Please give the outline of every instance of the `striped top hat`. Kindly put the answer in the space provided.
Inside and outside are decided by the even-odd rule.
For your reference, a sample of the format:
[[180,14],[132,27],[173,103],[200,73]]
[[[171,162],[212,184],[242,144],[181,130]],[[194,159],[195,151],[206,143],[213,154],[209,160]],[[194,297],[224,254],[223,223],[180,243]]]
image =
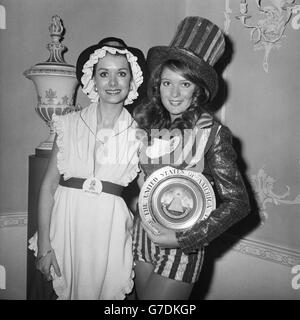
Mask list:
[[151,72],[160,64],[167,60],[174,59],[183,61],[188,64],[191,68],[199,73],[199,77],[206,83],[211,95],[211,99],[216,95],[218,88],[218,75],[213,67],[224,52],[225,48],[225,39],[223,33],[219,27],[210,21],[204,18],[196,16],[191,16],[182,20],[178,27],[175,35],[169,46],[156,46],[149,49],[147,57],[147,61],[150,72]]

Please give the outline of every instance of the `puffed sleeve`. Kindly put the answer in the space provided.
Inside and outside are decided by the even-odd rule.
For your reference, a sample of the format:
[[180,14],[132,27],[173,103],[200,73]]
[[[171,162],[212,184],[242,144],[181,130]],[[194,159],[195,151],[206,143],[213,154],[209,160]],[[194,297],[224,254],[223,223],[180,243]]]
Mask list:
[[205,220],[194,224],[192,228],[188,230],[177,232],[176,235],[180,248],[186,253],[192,252],[203,246],[208,245],[211,241],[219,236],[226,230],[244,217],[250,212],[249,198],[241,175],[236,164],[236,154],[232,145],[232,136],[230,131],[226,126],[221,126],[220,130],[216,133],[214,141],[205,156],[205,159],[212,175],[220,203],[216,209],[212,211],[209,217]]

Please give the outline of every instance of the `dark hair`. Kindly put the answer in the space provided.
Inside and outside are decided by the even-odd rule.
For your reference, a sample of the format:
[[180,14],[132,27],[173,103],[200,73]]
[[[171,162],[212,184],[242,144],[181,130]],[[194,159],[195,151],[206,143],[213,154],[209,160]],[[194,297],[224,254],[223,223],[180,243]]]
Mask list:
[[[117,52],[113,55],[116,56],[122,56],[126,58],[128,64],[131,80],[132,78],[132,74],[131,65],[127,59],[125,54]],[[98,62],[93,65],[93,72],[92,77],[95,77],[96,73],[97,65],[100,59],[99,58]],[[110,47],[117,48],[119,47],[108,45],[105,46]],[[119,48],[122,49],[124,48]]]
[[[131,65],[127,59],[125,54],[124,54],[117,52],[113,55],[116,56],[124,56],[126,59],[127,60],[130,73],[131,79],[132,77],[132,70]],[[97,66],[98,63],[100,59],[99,58],[98,62],[93,65],[93,68],[92,77],[95,77]]]
[[[205,111],[207,112],[206,108],[211,95],[206,85],[199,75],[187,65],[184,61],[178,60],[167,60],[158,66],[152,73],[148,85],[148,99],[135,108],[134,113],[134,117],[140,128],[145,129],[147,132],[151,129],[160,129],[164,128],[171,129],[179,129],[181,130],[193,128],[201,115]],[[168,112],[164,107],[161,101],[160,95],[161,75],[165,67],[173,71],[178,73],[186,79],[196,85],[191,104],[187,110],[183,113],[181,118],[178,118],[172,123]]]
[[[99,47],[107,46],[117,48],[123,49],[126,48],[126,44],[125,43],[122,39],[113,37],[109,37],[102,39],[98,44]],[[95,76],[97,63],[93,65],[93,72],[92,76],[94,77]],[[116,52],[116,55],[120,55],[121,54]],[[131,72],[131,67],[130,70]]]

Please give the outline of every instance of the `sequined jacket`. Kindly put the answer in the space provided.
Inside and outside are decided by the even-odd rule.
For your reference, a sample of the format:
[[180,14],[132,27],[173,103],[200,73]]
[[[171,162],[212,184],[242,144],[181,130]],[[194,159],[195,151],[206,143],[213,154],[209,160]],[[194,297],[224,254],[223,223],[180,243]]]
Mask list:
[[207,245],[234,224],[247,215],[250,211],[249,198],[240,172],[237,167],[236,160],[236,154],[232,145],[232,135],[229,129],[215,121],[213,125],[204,158],[204,169],[203,173],[211,182],[214,187],[218,199],[217,208],[211,212],[210,216],[206,220],[198,222],[189,229],[184,231],[177,232],[176,235],[180,248],[186,253],[192,252],[203,246]]

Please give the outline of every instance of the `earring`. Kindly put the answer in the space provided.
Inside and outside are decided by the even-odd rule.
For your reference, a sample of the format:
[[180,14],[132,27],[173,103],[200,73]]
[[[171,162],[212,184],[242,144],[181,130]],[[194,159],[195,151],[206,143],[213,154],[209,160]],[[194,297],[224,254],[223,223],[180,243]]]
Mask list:
[[132,80],[131,80],[129,88],[129,91],[133,91],[134,89],[134,85]]
[[191,105],[193,105],[197,104],[198,100],[198,94],[195,94],[193,98],[192,99]]
[[98,90],[96,86],[94,86],[94,91],[97,92],[98,92]]

